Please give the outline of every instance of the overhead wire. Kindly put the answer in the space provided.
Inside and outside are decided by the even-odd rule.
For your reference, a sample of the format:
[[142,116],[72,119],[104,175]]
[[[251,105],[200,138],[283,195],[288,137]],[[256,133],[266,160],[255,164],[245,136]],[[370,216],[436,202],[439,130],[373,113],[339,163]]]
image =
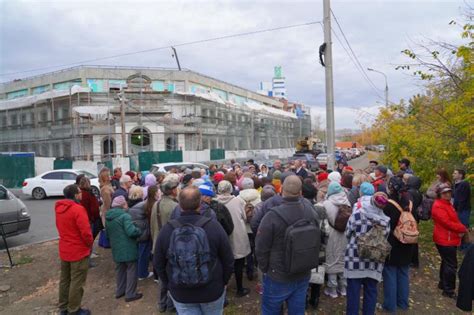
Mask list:
[[331,13],[334,18],[334,20],[346,43],[348,48],[349,48],[350,52],[346,49],[342,43],[342,42],[333,29],[332,30],[336,37],[336,38],[349,56],[356,67],[362,75],[362,76],[369,84],[376,94],[378,98],[384,100],[383,96],[379,93],[379,90],[370,78],[367,73],[365,69],[360,62],[359,59],[354,51],[347,38],[337,18],[331,8]]
[[26,70],[7,73],[1,73],[0,76],[5,76],[45,70],[56,68],[60,68],[99,61],[121,57],[145,53],[167,49],[169,49],[172,47],[179,47],[186,46],[215,41],[226,39],[246,36],[263,33],[306,26],[322,23],[319,21],[313,21],[309,22],[289,25],[258,30],[227,35],[181,43],[152,48],[141,50],[134,51],[118,54],[102,57],[87,59],[75,62],[51,66],[42,67],[33,69]]

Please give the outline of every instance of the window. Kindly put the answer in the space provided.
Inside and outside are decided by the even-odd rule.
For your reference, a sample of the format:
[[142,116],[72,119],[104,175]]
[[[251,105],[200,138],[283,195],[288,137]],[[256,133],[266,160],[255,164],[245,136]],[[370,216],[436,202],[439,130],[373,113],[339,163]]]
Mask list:
[[2,120],[2,126],[6,127],[7,125],[7,117],[5,116],[3,116],[1,122]]
[[6,200],[8,199],[8,195],[6,190],[5,189],[0,187],[0,200]]
[[63,180],[74,180],[75,182],[77,175],[75,173],[67,172],[62,172],[62,176]]
[[46,110],[43,110],[40,115],[40,121],[44,122],[48,121],[48,114]]
[[21,123],[22,125],[26,125],[27,123],[27,117],[26,113],[22,113],[21,118]]
[[16,125],[18,124],[18,116],[17,114],[13,114],[11,117],[11,125],[15,126]]
[[35,112],[32,112],[30,115],[30,120],[31,124],[34,124],[35,122]]
[[142,128],[138,128],[134,130],[131,135],[131,142],[133,145],[140,146],[149,146],[150,144],[150,135],[148,131]]
[[67,107],[63,107],[62,110],[62,120],[64,121],[69,118],[69,107],[65,106]]
[[53,180],[61,180],[63,179],[62,174],[62,172],[52,172],[43,176],[42,179]]
[[115,147],[114,140],[111,138],[107,138],[103,140],[103,155],[115,154]]

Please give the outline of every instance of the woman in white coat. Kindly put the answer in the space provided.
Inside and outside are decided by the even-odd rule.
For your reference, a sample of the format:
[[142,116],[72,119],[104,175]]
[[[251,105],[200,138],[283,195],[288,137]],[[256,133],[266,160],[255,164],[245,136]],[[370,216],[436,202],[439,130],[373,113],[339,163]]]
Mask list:
[[245,263],[245,258],[249,255],[251,251],[246,225],[246,217],[244,207],[245,205],[242,199],[236,197],[231,194],[233,189],[232,185],[229,181],[223,180],[218,185],[218,193],[217,200],[226,206],[231,215],[234,226],[233,232],[230,236],[230,242],[234,256],[235,261],[234,264],[234,270],[237,288],[237,297],[242,297],[247,295],[250,291],[249,289],[243,287],[243,271]]
[[326,199],[323,204],[326,211],[327,220],[329,224],[328,228],[328,237],[326,249],[326,261],[325,265],[328,281],[324,293],[332,298],[337,298],[339,293],[342,296],[346,296],[346,292],[347,282],[343,275],[344,271],[344,259],[347,243],[347,239],[344,232],[340,232],[333,228],[340,205],[346,205],[350,207],[350,203],[341,185],[337,182],[331,182],[328,188]]

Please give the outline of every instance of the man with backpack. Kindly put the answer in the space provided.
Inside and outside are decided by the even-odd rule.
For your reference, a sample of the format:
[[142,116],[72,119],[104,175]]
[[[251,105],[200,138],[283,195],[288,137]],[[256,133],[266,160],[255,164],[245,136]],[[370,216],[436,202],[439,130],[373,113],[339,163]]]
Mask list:
[[225,300],[225,289],[233,271],[234,260],[227,234],[217,221],[199,214],[201,197],[199,189],[195,187],[188,187],[181,191],[179,197],[179,203],[182,213],[178,219],[169,221],[161,230],[156,243],[154,259],[154,265],[161,279],[167,283],[171,297],[177,310],[178,314],[222,314]]
[[282,304],[286,301],[289,314],[304,314],[306,294],[312,269],[318,266],[320,239],[320,232],[318,219],[315,210],[300,198],[302,191],[302,181],[297,175],[291,175],[286,178],[283,184],[283,203],[271,209],[264,217],[258,229],[256,239],[256,255],[259,267],[264,274],[263,279],[262,314],[280,314]]

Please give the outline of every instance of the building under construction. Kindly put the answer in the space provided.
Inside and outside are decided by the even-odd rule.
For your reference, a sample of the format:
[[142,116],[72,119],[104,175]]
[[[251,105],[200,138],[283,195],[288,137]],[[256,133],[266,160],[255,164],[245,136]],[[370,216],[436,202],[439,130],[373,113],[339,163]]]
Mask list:
[[60,157],[101,161],[104,157],[133,155],[143,151],[168,151],[180,150],[195,151],[218,148],[229,150],[249,150],[293,148],[298,138],[310,134],[310,108],[269,97],[189,70],[179,71],[175,69],[96,66],[81,66],[5,83],[0,86],[0,152],[34,152],[38,156]]

